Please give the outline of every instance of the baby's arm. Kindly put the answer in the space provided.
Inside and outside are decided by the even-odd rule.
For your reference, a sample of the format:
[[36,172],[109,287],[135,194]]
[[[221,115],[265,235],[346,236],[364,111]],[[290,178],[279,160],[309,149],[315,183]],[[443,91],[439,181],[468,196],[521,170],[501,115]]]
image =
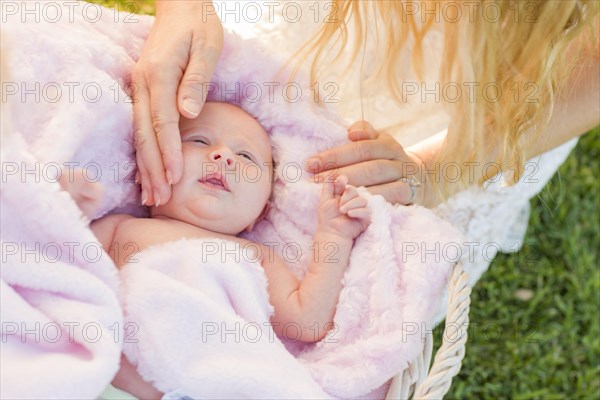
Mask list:
[[313,238],[313,259],[309,269],[303,280],[299,282],[288,269],[281,258],[275,257],[271,260],[262,260],[269,283],[269,295],[275,311],[272,321],[273,329],[280,335],[286,335],[286,327],[290,324],[298,324],[301,330],[297,340],[311,342],[319,341],[333,328],[332,323],[342,285],[341,281],[348,264],[354,238],[364,231],[370,222],[370,213],[366,206],[366,199],[360,196],[354,187],[346,186],[348,178],[341,176],[335,182],[324,182],[322,190],[319,211],[319,220],[317,230]]
[[[81,210],[88,218],[92,218],[94,213],[101,204],[103,195],[103,188],[100,183],[92,182],[85,177],[83,169],[71,169],[73,170],[63,171],[59,180],[61,187],[68,192]],[[134,217],[123,214],[116,214],[103,217],[96,220],[90,224],[90,228],[106,252],[112,255],[110,250],[113,243],[116,231],[119,224],[125,220]],[[118,262],[118,260],[113,261]]]
[[102,246],[105,252],[109,254],[115,263],[119,264],[120,260],[115,258],[112,249],[115,240],[117,229],[123,221],[134,218],[133,216],[125,214],[113,214],[111,215],[105,216],[94,221],[90,224],[90,228]]

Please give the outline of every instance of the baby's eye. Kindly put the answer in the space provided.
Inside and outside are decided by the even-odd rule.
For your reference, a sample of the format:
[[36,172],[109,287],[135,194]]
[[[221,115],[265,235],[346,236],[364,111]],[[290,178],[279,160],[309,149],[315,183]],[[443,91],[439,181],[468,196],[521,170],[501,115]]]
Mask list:
[[194,137],[190,139],[192,142],[199,143],[206,145],[209,145],[209,141],[206,138],[202,137]]
[[238,155],[249,160],[250,161],[254,161],[253,157],[248,153],[246,152],[239,152]]

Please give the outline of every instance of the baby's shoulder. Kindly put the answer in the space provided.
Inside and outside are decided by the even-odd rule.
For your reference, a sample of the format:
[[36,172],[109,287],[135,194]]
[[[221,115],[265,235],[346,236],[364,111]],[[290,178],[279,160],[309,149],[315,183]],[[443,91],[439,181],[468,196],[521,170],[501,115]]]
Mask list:
[[126,214],[112,214],[103,217],[91,222],[90,228],[104,249],[106,250],[110,248],[115,238],[116,233],[122,225],[125,220],[134,219],[134,217]]
[[158,219],[146,218],[139,218],[133,217],[122,220],[119,225],[115,237],[115,241],[130,242],[136,243],[140,250],[151,245],[168,241],[172,239],[174,229],[166,222]]

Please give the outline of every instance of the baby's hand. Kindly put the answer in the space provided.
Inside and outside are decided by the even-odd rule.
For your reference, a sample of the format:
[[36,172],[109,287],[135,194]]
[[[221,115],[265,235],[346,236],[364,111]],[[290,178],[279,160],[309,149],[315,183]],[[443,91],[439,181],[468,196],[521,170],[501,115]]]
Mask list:
[[94,213],[101,206],[103,195],[103,188],[102,184],[96,182],[92,182],[84,176],[84,171],[81,169],[75,169],[67,171],[63,170],[59,182],[63,189],[69,193],[83,213],[86,216],[91,219]]
[[353,239],[362,233],[370,223],[370,211],[367,207],[367,200],[359,194],[355,187],[347,185],[348,177],[341,175],[333,181],[325,181],[322,188],[318,215],[319,225],[319,229],[338,236]]

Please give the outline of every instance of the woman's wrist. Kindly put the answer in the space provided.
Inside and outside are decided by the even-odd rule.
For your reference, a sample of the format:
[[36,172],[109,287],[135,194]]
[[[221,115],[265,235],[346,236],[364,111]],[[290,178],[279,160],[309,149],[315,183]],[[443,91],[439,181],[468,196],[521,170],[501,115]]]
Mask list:
[[413,179],[411,178],[417,179],[418,185],[415,189],[415,197],[412,204],[426,205],[427,201],[426,190],[427,192],[427,181],[425,173],[427,167],[425,162],[422,159],[420,155],[413,150],[406,149],[405,152],[410,160],[410,166],[404,169],[408,175],[404,178]]
[[415,203],[430,208],[439,204],[442,200],[438,195],[435,189],[434,185],[439,177],[436,172],[439,166],[436,165],[439,155],[446,137],[447,131],[445,130],[405,149],[406,154],[413,160],[416,166],[412,168],[418,171],[414,175],[419,181],[421,185],[417,190]]

